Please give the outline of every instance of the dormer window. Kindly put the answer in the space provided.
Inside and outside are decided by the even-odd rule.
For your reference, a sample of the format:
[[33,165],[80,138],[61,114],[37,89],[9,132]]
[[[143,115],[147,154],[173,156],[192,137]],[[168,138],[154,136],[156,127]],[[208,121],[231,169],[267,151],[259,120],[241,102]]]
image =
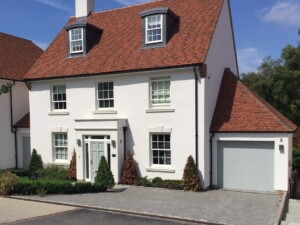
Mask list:
[[70,42],[70,53],[82,53],[83,51],[83,28],[75,28],[77,29],[73,29],[69,30],[69,35],[70,39],[69,44]]
[[139,14],[142,18],[142,22],[143,27],[142,34],[142,48],[145,49],[150,48],[165,47],[173,35],[177,30],[179,23],[179,19],[168,7],[156,8],[144,11]]
[[152,15],[154,16],[150,16],[146,17],[146,44],[162,42],[163,40],[163,35],[162,31],[163,27],[162,20],[163,22],[163,16],[161,15]]

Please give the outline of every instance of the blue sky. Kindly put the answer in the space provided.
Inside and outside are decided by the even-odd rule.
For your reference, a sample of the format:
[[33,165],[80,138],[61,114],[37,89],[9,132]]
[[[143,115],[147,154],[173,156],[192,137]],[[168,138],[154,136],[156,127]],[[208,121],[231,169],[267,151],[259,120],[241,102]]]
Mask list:
[[[282,48],[289,44],[295,45],[299,39],[298,34],[298,30],[300,27],[300,0],[231,0],[231,5],[240,71],[241,73],[246,72],[255,71],[264,57],[271,56],[278,59]],[[32,40],[41,47],[45,49],[54,38],[67,21],[69,17],[75,14],[75,0],[1,0],[0,17],[0,31]],[[100,11],[118,8],[139,3],[147,2],[147,0],[95,0],[95,11]]]

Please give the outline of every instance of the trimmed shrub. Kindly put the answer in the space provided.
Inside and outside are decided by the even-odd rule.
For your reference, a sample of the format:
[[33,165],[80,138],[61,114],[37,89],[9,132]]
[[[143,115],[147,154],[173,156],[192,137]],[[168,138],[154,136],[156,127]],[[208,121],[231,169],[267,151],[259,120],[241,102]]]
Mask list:
[[68,175],[69,179],[72,180],[77,180],[77,170],[76,155],[75,149],[74,149],[72,157],[69,168]]
[[189,156],[187,160],[186,167],[185,165],[183,177],[182,179],[183,181],[183,189],[189,191],[199,191],[200,189],[200,177],[196,165],[192,156]]
[[127,155],[122,171],[121,182],[121,184],[126,184],[131,185],[135,184],[138,177],[137,175],[137,171],[135,165],[135,161],[134,161],[132,153],[128,152]]
[[9,171],[5,171],[0,174],[0,196],[5,196],[9,194],[12,190],[14,185],[16,185],[18,181],[18,177],[14,174]]
[[30,172],[34,172],[40,169],[43,169],[43,163],[40,155],[38,155],[36,149],[33,149],[31,157],[29,166],[29,170]]
[[164,182],[163,181],[163,179],[159,177],[156,177],[152,179],[152,183],[155,184]]
[[147,176],[143,177],[141,177],[138,181],[137,179],[136,185],[139,186],[152,187],[152,184],[150,178],[149,180]]
[[115,184],[113,175],[106,160],[104,156],[102,156],[100,160],[100,161],[96,177],[95,178],[95,183],[100,186],[109,189],[111,189],[114,185]]
[[37,172],[39,176],[39,178],[51,179],[68,180],[68,169],[65,168],[60,166],[52,165],[48,164],[44,169],[39,169]]
[[18,169],[10,171],[15,174],[19,177],[28,177],[30,175],[30,171],[26,169]]
[[154,184],[152,180],[152,186],[154,187],[170,189],[181,190],[183,190],[183,187],[182,180],[163,180],[160,182],[155,182]]

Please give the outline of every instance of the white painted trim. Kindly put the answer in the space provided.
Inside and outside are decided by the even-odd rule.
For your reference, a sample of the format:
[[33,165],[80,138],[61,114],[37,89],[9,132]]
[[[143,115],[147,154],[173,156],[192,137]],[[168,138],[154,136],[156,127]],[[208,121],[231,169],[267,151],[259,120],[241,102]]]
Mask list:
[[146,168],[147,172],[160,172],[171,173],[175,173],[175,169],[171,167],[170,168],[154,167],[150,167]]
[[119,112],[116,110],[96,110],[98,111],[93,111],[93,114],[116,114]]
[[71,113],[67,111],[52,111],[54,112],[49,112],[48,115],[51,116],[59,116],[68,115]]
[[145,110],[147,114],[148,113],[160,113],[171,112],[175,112],[175,109],[173,108],[150,108],[152,109],[147,109]]
[[75,131],[117,131],[120,129],[114,128],[74,128]]
[[51,129],[51,132],[54,133],[67,133],[69,129],[67,128],[60,127],[56,127],[56,128]]
[[[164,23],[163,18],[164,20],[163,14],[159,14],[160,18],[161,32],[161,40],[152,41],[148,41],[148,34],[147,34],[148,32],[147,31],[149,30],[148,27],[148,21],[149,17],[153,17],[158,15],[150,15],[146,17],[145,22],[145,44],[150,44],[159,43],[163,42],[163,21]],[[155,28],[153,29],[149,29],[152,30],[158,29],[159,28]]]

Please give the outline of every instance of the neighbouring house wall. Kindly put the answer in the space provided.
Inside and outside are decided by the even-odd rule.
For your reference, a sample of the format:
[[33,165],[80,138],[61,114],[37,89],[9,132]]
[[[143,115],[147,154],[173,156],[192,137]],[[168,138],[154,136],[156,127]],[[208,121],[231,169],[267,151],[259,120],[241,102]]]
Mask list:
[[[213,185],[217,185],[217,173],[218,169],[217,160],[217,149],[218,149],[217,145],[218,141],[256,141],[254,142],[261,141],[270,141],[274,142],[274,190],[278,190],[287,191],[288,189],[288,185],[290,176],[291,162],[291,153],[292,149],[291,142],[294,134],[286,133],[216,133],[213,139]],[[279,152],[279,145],[284,145],[284,152]]]
[[[11,131],[11,126],[10,103],[10,93],[0,95],[0,126],[1,124],[0,131],[0,150],[1,154],[0,161],[0,169],[11,168],[15,167],[15,148],[14,135]],[[13,124],[20,120],[24,115],[28,113],[29,109],[29,105],[28,90],[25,84],[21,82],[17,82],[12,88],[13,106]],[[10,83],[13,81],[0,80],[0,85]]]
[[[82,154],[82,149],[77,147],[76,139],[85,132],[78,132],[74,129],[79,124],[74,120],[83,119],[127,119],[128,128],[127,135],[127,149],[133,152],[136,161],[142,176],[147,176],[151,178],[158,176],[167,179],[181,179],[186,160],[189,155],[195,156],[195,89],[194,76],[192,68],[181,69],[162,71],[143,72],[131,74],[123,74],[111,76],[102,76],[83,78],[32,82],[32,87],[30,92],[31,128],[31,148],[35,148],[42,157],[45,163],[53,163],[53,159],[52,138],[51,134],[53,130],[62,129],[68,133],[68,140],[69,162],[73,148],[78,151],[77,156],[78,163],[83,165]],[[171,141],[172,163],[171,167],[164,168],[160,168],[164,172],[159,172],[155,168],[151,167],[150,150],[150,129],[162,128],[171,129]],[[171,108],[174,111],[166,112],[149,112],[149,91],[151,78],[171,77]],[[100,114],[96,112],[96,90],[97,82],[114,81],[114,89],[115,111],[110,114]],[[66,84],[67,101],[68,115],[59,115],[51,114],[50,91],[52,84]],[[119,164],[123,163],[123,155],[119,152]],[[86,134],[96,134],[96,131],[85,131]],[[123,136],[121,127],[118,133],[119,137]],[[123,146],[121,137],[118,144]],[[82,171],[77,171],[80,172],[79,177],[83,176]],[[78,168],[83,168],[80,164]]]
[[211,43],[206,60],[207,68],[207,79],[200,79],[204,87],[200,93],[201,105],[200,109],[205,109],[200,111],[199,132],[200,130],[200,143],[199,150],[200,154],[199,159],[200,164],[199,164],[201,171],[204,171],[203,177],[204,181],[204,186],[208,187],[210,183],[210,146],[209,142],[210,134],[210,128],[218,96],[220,86],[225,68],[230,68],[234,74],[238,75],[233,34],[230,17],[228,1],[225,0],[217,24]]

